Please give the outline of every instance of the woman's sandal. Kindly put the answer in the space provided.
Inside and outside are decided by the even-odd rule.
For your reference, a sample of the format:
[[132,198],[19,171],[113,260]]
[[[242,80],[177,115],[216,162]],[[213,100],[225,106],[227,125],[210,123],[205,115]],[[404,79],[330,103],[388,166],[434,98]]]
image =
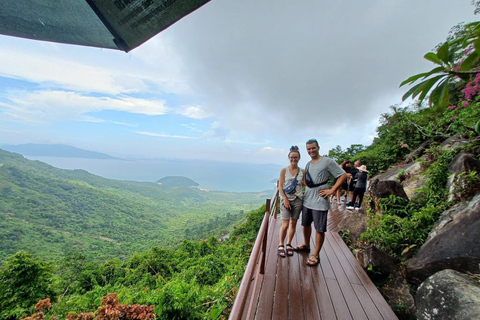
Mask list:
[[309,266],[314,266],[318,265],[320,261],[319,256],[315,255],[313,255],[307,260],[306,264]]
[[310,247],[305,245],[306,244],[301,244],[303,245],[296,246],[294,249],[294,251],[301,252],[310,252]]
[[288,256],[293,256],[294,252],[294,248],[290,245],[292,244],[287,244],[286,247],[286,252]]
[[283,245],[279,245],[277,251],[278,255],[282,257],[286,257],[286,253]]

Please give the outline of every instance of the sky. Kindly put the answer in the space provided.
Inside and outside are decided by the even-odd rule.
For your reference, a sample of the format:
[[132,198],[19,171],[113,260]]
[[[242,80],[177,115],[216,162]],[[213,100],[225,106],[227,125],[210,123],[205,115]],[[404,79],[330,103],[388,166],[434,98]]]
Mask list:
[[434,66],[422,57],[445,40],[450,29],[458,23],[478,20],[470,0],[377,0],[365,1],[263,0],[213,0],[130,52],[37,41],[0,35],[0,145],[32,143],[65,144],[118,157],[196,159],[256,163],[288,164],[287,156],[290,146],[298,144],[305,162],[305,140],[317,138],[323,155],[339,144],[343,150],[353,144],[371,145],[381,114],[390,112],[390,106],[399,104],[408,87],[399,88],[400,83],[412,75],[430,70]]

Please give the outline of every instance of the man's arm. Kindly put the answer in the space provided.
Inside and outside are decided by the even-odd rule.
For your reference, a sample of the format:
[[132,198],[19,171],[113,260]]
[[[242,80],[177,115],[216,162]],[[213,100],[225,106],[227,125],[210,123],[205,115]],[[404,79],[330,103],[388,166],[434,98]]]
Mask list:
[[330,195],[334,194],[339,187],[343,184],[346,179],[347,179],[348,175],[347,173],[342,174],[344,175],[339,176],[334,186],[331,187],[333,188],[327,189],[319,190],[318,194],[323,197],[325,198],[329,195]]

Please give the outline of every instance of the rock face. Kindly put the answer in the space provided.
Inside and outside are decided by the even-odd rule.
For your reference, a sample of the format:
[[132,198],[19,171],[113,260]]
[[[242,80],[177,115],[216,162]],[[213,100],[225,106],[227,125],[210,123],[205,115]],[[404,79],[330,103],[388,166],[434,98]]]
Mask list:
[[344,219],[339,225],[339,229],[349,230],[348,238],[353,245],[356,245],[362,233],[366,231],[368,226],[366,214],[360,210],[355,210]]
[[480,161],[472,155],[465,152],[460,152],[451,163],[448,169],[449,173],[451,176],[447,183],[449,191],[449,200],[453,200],[456,201],[469,199],[474,194],[480,190],[480,183],[477,181],[470,181],[460,174],[465,173],[467,174],[474,171],[478,174],[480,173]]
[[407,268],[407,274],[408,280],[414,283],[419,283],[423,281],[428,277],[441,270],[446,269],[451,269],[464,272],[480,273],[480,267],[480,195],[476,195],[469,203],[461,203],[445,212],[437,222],[432,231],[427,242],[423,244],[416,256],[408,261]]
[[[414,319],[416,314],[416,310],[415,301],[410,291],[410,289],[401,272],[395,271],[390,275],[388,279],[388,283],[383,287],[380,290],[382,294],[387,300],[392,307],[399,318],[400,319]],[[395,306],[401,306],[405,306],[402,308],[395,308]]]
[[399,182],[392,180],[386,180],[382,181],[378,179],[374,179],[371,183],[367,194],[365,198],[365,201],[372,210],[377,213],[380,213],[381,211],[379,203],[380,199],[387,198],[391,195],[403,198],[408,199],[403,187]]
[[373,197],[378,199],[383,198],[387,198],[391,195],[394,195],[408,199],[408,198],[402,186],[399,182],[391,180],[384,181],[380,181],[376,178],[371,184],[369,191]]
[[422,320],[465,320],[480,319],[480,285],[466,275],[456,271],[446,269],[435,274],[422,283],[418,289],[415,300],[417,311],[417,319]]
[[405,160],[406,163],[410,163],[421,157],[424,153],[426,149],[430,146],[432,142],[429,140],[428,140],[424,142],[417,148],[409,154],[407,156]]

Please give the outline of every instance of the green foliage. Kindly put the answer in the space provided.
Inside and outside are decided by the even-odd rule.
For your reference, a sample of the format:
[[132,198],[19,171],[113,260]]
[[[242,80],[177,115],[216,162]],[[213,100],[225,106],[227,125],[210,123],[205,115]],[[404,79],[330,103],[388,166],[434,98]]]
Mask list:
[[370,244],[373,244],[388,253],[395,256],[399,256],[409,251],[413,248],[419,248],[425,241],[433,225],[439,217],[451,204],[447,200],[447,195],[446,182],[448,178],[448,166],[456,155],[460,150],[460,148],[450,151],[446,151],[439,147],[431,147],[427,152],[427,160],[424,165],[428,167],[425,172],[427,182],[425,186],[417,191],[416,196],[410,201],[400,197],[391,196],[387,199],[380,199],[380,205],[382,214],[374,214],[368,211],[369,219],[369,225],[366,232],[362,234],[361,239]]
[[255,209],[265,201],[265,196],[260,193],[241,193],[206,191],[195,188],[164,188],[158,184],[110,180],[92,175],[82,170],[61,170],[38,161],[32,161],[0,149],[0,224],[0,262],[19,250],[35,251],[36,255],[59,259],[65,255],[74,252],[82,252],[87,260],[105,261],[114,258],[126,259],[135,252],[144,251],[153,246],[174,247],[180,245],[183,239],[196,240],[205,239],[213,235],[219,237],[228,233],[230,229],[245,219],[245,212]]
[[437,66],[428,72],[421,73],[413,76],[402,82],[400,86],[407,84],[412,84],[419,80],[422,80],[407,91],[401,99],[404,100],[411,96],[414,100],[418,95],[420,105],[430,92],[429,99],[430,105],[448,106],[450,102],[450,97],[449,88],[457,83],[459,78],[464,81],[468,81],[471,75],[474,75],[480,71],[477,67],[480,56],[480,22],[475,22],[466,25],[459,31],[457,31],[454,38],[447,41],[437,48],[436,52],[429,52],[423,57],[437,65]]
[[8,259],[0,271],[0,320],[13,320],[28,316],[34,309],[35,304],[40,300],[54,295],[50,285],[53,271],[51,266],[39,260],[33,258],[33,255],[23,251],[19,251]]
[[374,176],[395,164],[403,160],[408,153],[414,148],[418,146],[429,138],[428,134],[419,129],[422,125],[426,125],[436,118],[436,114],[432,114],[434,110],[424,109],[417,111],[407,107],[403,108],[391,106],[392,113],[384,113],[380,119],[380,125],[377,129],[378,137],[375,138],[372,144],[356,154],[355,159],[361,160],[362,164],[367,165],[370,176]]
[[[126,304],[155,305],[155,314],[158,319],[219,319],[228,314],[239,286],[265,211],[265,206],[248,214],[244,223],[232,231],[229,238],[220,243],[214,236],[202,241],[185,241],[176,249],[152,247],[148,252],[135,254],[126,261],[113,260],[102,263],[89,262],[84,254],[78,252],[68,254],[60,262],[50,264],[49,272],[30,272],[48,264],[33,259],[31,254],[20,252],[9,258],[0,272],[0,280],[10,277],[14,280],[9,287],[1,287],[0,293],[7,295],[12,292],[11,287],[28,289],[36,288],[34,295],[30,290],[31,296],[14,296],[12,304],[2,304],[3,319],[13,320],[31,313],[36,302],[47,297],[52,298],[52,307],[49,313],[49,317],[65,318],[69,312],[82,313],[95,311],[101,299],[110,293],[116,292],[119,300]],[[23,273],[11,267],[15,265],[23,266],[36,278],[20,278]],[[26,300],[20,312],[17,301]],[[24,291],[14,291],[18,294]]]
[[348,147],[344,150],[341,149],[341,146],[337,145],[334,149],[329,150],[327,156],[333,159],[338,163],[340,163],[344,161],[345,160],[353,160],[357,154],[358,153],[366,149],[365,148],[362,144],[353,144],[349,147]]

